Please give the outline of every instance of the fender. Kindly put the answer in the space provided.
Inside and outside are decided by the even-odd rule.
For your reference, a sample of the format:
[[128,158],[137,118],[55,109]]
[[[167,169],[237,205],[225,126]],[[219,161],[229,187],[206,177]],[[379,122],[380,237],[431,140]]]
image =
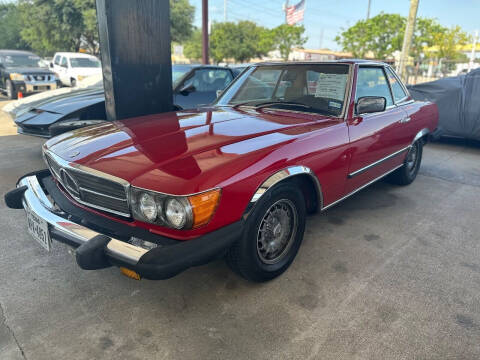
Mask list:
[[276,172],[272,175],[267,178],[257,189],[253,195],[244,213],[243,219],[246,219],[257,201],[271,188],[280,182],[288,178],[301,175],[308,175],[313,181],[317,198],[318,208],[322,210],[323,204],[323,195],[320,183],[317,177],[313,171],[309,168],[305,166],[300,165],[296,165],[280,170]]
[[430,133],[429,129],[425,128],[421,129],[414,138],[412,142],[412,145],[418,140],[423,137],[429,134]]

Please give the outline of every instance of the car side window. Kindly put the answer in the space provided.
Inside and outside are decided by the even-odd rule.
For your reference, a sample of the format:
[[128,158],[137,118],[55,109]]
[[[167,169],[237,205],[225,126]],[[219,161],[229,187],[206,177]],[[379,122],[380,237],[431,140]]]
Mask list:
[[195,71],[193,76],[186,81],[185,86],[193,85],[196,91],[203,92],[222,90],[231,82],[233,78],[229,70],[213,69],[199,69]]
[[404,90],[396,76],[395,76],[391,70],[387,68],[386,70],[387,72],[388,77],[392,90],[395,101],[395,102],[399,102],[407,97],[407,93]]
[[61,64],[60,63],[60,60],[61,56],[59,55],[57,55],[54,60],[54,64],[57,65]]
[[67,68],[68,67],[67,63],[67,59],[66,57],[62,57],[60,65],[61,66],[65,68]]
[[373,96],[380,96],[386,98],[386,107],[393,105],[393,101],[389,86],[382,67],[360,67],[358,71],[356,90],[356,102],[360,97]]

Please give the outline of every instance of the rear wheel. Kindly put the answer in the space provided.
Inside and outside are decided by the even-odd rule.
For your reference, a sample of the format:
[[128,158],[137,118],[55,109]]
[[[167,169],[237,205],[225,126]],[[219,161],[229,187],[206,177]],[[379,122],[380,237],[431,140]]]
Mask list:
[[423,150],[423,140],[419,138],[412,146],[409,150],[404,162],[404,165],[388,176],[388,180],[396,184],[401,185],[408,185],[414,181],[418,173],[420,166],[422,158]]
[[274,188],[260,199],[246,221],[246,227],[242,238],[229,250],[226,260],[231,269],[248,280],[259,282],[268,281],[282,274],[292,263],[302,242],[305,226],[306,210],[305,201],[301,192],[298,188],[289,183],[285,183]]
[[71,83],[71,87],[75,87],[77,83],[76,80],[77,79],[71,78],[70,83]]
[[14,86],[12,82],[9,80],[7,80],[6,83],[6,91],[8,99],[12,99],[11,100],[17,99],[17,95],[15,92]]

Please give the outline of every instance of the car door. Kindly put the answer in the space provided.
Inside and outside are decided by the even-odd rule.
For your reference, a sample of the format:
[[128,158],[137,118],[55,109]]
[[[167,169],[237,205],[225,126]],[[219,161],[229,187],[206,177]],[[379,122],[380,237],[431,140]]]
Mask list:
[[387,102],[385,111],[376,113],[362,114],[356,114],[348,121],[350,141],[350,162],[346,185],[345,194],[350,193],[387,173],[402,164],[407,150],[403,137],[401,126],[407,115],[403,109],[395,105],[384,66],[359,66],[357,70],[357,77],[355,93],[355,105],[359,98],[367,96],[381,96],[386,98]]
[[422,121],[416,121],[420,114],[422,104],[414,101],[401,81],[392,69],[387,65],[386,70],[393,96],[395,105],[405,111],[406,116],[399,126],[399,130],[397,135],[402,138],[400,140],[404,146],[411,144],[412,140],[416,135],[419,130],[418,125]]
[[62,56],[60,62],[57,72],[62,83],[66,85],[70,85],[70,80],[68,77],[68,61],[66,56]]
[[209,104],[216,99],[218,90],[223,90],[233,79],[230,69],[204,68],[199,68],[192,71],[191,75],[186,77],[176,88],[174,92],[174,104],[184,109],[194,108],[200,105],[204,105]]

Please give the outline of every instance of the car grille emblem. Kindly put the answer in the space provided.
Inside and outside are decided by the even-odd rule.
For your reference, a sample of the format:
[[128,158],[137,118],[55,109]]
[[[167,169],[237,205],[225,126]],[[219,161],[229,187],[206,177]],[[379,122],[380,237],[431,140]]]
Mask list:
[[79,187],[76,181],[66,170],[62,168],[60,171],[60,175],[63,186],[73,195],[77,197],[79,197]]

